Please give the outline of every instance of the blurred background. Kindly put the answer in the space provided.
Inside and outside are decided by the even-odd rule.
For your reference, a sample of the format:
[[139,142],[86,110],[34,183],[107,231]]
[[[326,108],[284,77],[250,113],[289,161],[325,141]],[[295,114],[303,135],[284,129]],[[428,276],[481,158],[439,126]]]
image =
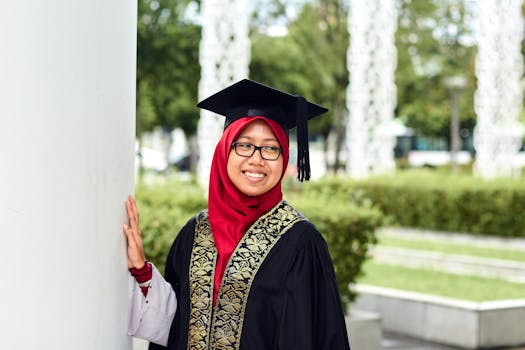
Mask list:
[[[397,55],[393,57],[395,64],[396,103],[390,130],[396,137],[394,153],[398,168],[447,165],[446,153],[450,150],[450,135],[451,101],[446,82],[448,77],[459,76],[465,79],[459,100],[459,162],[467,168],[474,158],[473,131],[476,121],[473,99],[476,88],[475,61],[477,47],[475,38],[477,2],[455,0],[432,1],[428,0],[406,1],[395,1],[397,27],[394,38]],[[347,53],[351,39],[348,24],[350,1],[267,1],[252,2],[248,7],[250,51],[249,78],[284,90],[302,94],[330,109],[329,114],[311,123],[311,138],[321,153],[314,177],[344,171],[347,155],[345,148],[345,128],[348,117],[346,93],[351,75],[347,68]],[[200,111],[195,107],[201,73],[199,57],[202,23],[199,1],[141,1],[139,5],[138,31],[137,110],[137,134],[141,169],[167,173],[174,170],[191,171],[196,170],[197,149],[191,147],[191,140],[196,134]],[[519,121],[523,123],[523,111],[519,112]]]

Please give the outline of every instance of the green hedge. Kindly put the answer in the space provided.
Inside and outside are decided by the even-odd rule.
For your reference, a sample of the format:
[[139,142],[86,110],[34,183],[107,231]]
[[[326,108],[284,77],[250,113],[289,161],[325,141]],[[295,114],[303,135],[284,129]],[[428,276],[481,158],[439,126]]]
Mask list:
[[139,184],[136,189],[136,198],[140,213],[140,223],[142,234],[145,253],[146,257],[162,272],[164,271],[165,260],[172,244],[177,234],[190,218],[203,209],[207,207],[207,202],[204,196],[204,192],[195,184],[183,182],[171,182],[160,182],[153,184]]
[[[333,259],[342,298],[346,305],[355,298],[355,294],[348,288],[349,284],[354,282],[360,272],[362,264],[365,259],[369,244],[375,243],[374,231],[381,223],[382,216],[379,211],[359,201],[350,201],[346,198],[341,197],[337,199],[329,193],[317,193],[290,191],[289,202],[310,219],[318,228],[326,239]],[[207,205],[202,191],[197,185],[186,183],[169,182],[150,185],[141,185],[137,187],[136,194],[140,212],[141,227],[145,252],[146,256],[162,271],[168,251],[176,235],[189,218]]]
[[334,179],[313,184],[314,189],[326,191],[326,187],[333,193],[344,194],[350,197],[358,195],[367,198],[379,208],[387,216],[391,224],[431,230],[461,232],[512,237],[525,237],[525,181],[517,179],[484,180],[467,175],[457,176],[440,174],[429,171],[408,171],[400,172],[394,176],[378,177],[360,181]]
[[382,216],[379,211],[371,207],[361,206],[354,202],[348,200],[344,201],[339,198],[331,197],[317,193],[316,195],[303,195],[290,202],[312,222],[322,234],[327,242],[336,273],[342,300],[345,307],[357,296],[349,287],[361,273],[362,265],[366,259],[369,246],[376,243],[375,230],[382,222]]

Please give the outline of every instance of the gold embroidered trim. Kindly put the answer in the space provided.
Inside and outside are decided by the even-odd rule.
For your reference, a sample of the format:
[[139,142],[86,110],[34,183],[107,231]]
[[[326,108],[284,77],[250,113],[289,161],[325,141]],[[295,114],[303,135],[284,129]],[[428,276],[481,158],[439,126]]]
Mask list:
[[305,219],[302,215],[284,201],[282,201],[269,212],[257,220],[242,238],[232,255],[224,273],[217,301],[214,309],[212,326],[211,343],[213,349],[239,349],[243,325],[245,310],[251,286],[254,278],[265,258],[283,234],[297,222]]
[[241,239],[230,259],[223,276],[216,304],[212,312],[214,275],[217,253],[215,248],[207,211],[203,211],[197,216],[194,242],[190,264],[189,278],[190,284],[190,314],[188,338],[188,350],[212,349],[239,350],[246,305],[253,280],[263,261],[280,238],[285,233],[297,222],[306,219],[287,203],[282,201],[266,214],[257,220]]
[[209,222],[207,210],[203,210],[197,215],[194,241],[189,269],[189,287],[190,309],[190,318],[188,332],[188,350],[204,350],[209,349],[209,337],[211,326],[211,315],[213,303],[213,286],[215,267],[217,255]]

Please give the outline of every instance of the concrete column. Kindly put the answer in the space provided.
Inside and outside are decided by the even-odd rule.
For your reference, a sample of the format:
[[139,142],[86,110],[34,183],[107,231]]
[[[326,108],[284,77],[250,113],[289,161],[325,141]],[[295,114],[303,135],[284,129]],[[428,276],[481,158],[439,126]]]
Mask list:
[[[250,59],[249,18],[249,2],[245,0],[203,0],[201,4],[202,18],[202,38],[200,44],[199,60],[201,65],[201,79],[199,83],[199,100],[206,98],[233,83],[247,77]],[[197,172],[199,183],[206,189],[208,188],[210,171],[215,147],[223,132],[225,118],[205,110],[201,110],[198,128],[198,136],[199,158],[197,166]]]
[[1,1],[0,22],[0,277],[2,284],[0,291],[0,349],[112,349],[131,349],[131,341],[126,334],[130,280],[126,270],[125,241],[121,228],[125,215],[123,205],[126,195],[134,189],[135,84],[136,44],[136,1],[120,0],[110,1],[31,0],[27,1]]
[[348,152],[346,172],[354,178],[364,178],[374,174],[392,173],[395,169],[394,153],[395,141],[395,136],[392,132],[392,123],[396,101],[395,73],[397,62],[397,53],[395,45],[395,34],[397,27],[397,10],[395,1],[373,0],[351,0],[348,22],[349,33],[352,39],[347,54],[347,63],[349,74],[349,85],[347,89],[347,105],[349,116],[346,128],[346,145]]

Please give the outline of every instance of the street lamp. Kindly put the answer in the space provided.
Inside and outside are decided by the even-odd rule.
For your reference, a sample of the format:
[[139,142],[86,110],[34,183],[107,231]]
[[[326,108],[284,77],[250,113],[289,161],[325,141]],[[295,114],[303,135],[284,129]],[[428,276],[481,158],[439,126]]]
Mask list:
[[449,93],[451,102],[450,138],[450,160],[452,171],[457,174],[458,168],[458,163],[457,156],[460,146],[460,142],[459,127],[460,123],[459,118],[459,97],[461,93],[467,85],[467,79],[462,76],[454,76],[445,78],[444,83]]

